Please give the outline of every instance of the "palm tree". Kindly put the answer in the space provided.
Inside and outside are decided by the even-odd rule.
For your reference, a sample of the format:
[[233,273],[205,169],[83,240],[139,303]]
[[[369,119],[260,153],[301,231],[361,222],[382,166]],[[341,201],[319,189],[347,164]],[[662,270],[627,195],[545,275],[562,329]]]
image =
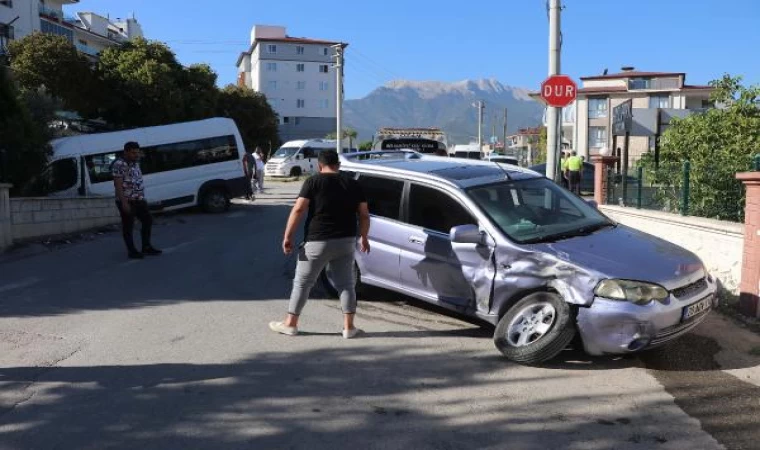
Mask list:
[[[342,130],[342,139],[349,138],[349,149],[353,149],[353,140],[356,139],[358,134],[357,131],[351,128],[347,128]],[[325,137],[325,139],[336,139],[337,132],[329,132]]]

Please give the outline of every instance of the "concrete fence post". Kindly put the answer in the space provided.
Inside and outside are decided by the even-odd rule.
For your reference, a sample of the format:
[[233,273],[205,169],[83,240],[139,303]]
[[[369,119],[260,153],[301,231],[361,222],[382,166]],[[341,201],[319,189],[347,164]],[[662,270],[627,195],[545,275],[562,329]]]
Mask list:
[[608,178],[608,169],[614,167],[619,158],[612,156],[592,155],[591,160],[595,167],[594,174],[594,199],[599,206],[607,203],[609,183],[611,182]]
[[739,173],[735,177],[743,182],[746,188],[745,221],[742,265],[739,304],[740,311],[744,314],[753,317],[760,317],[760,309],[758,304],[760,299],[760,171]]
[[0,183],[0,252],[11,246],[13,242],[13,237],[11,227],[11,209],[9,195],[9,191],[12,186],[13,185]]

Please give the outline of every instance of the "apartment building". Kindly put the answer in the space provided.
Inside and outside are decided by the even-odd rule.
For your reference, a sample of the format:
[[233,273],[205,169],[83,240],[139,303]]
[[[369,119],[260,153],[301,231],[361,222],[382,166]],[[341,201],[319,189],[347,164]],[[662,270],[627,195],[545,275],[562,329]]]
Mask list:
[[[714,106],[709,102],[713,87],[702,85],[691,85],[686,83],[686,74],[681,72],[650,72],[638,71],[633,67],[623,67],[619,73],[610,73],[581,77],[581,85],[575,102],[563,110],[562,134],[563,148],[574,150],[587,158],[606,149],[615,152],[624,145],[620,137],[613,149],[612,112],[615,107],[631,99],[633,114],[628,153],[631,161],[639,159],[642,154],[651,151],[656,151],[659,137],[674,117],[681,117]],[[531,98],[540,99],[540,93],[532,93]]]
[[239,85],[248,87],[264,94],[280,119],[279,137],[284,141],[298,139],[321,138],[336,130],[336,74],[333,65],[337,45],[344,48],[349,44],[332,41],[288,36],[285,27],[277,26],[256,25],[252,28],[249,49],[239,55],[237,62]]
[[20,39],[35,32],[49,33],[64,36],[84,54],[95,59],[100,51],[110,46],[122,44],[130,39],[143,36],[142,28],[135,18],[111,19],[92,12],[82,12],[75,14],[67,14],[63,6],[79,4],[79,0],[0,0],[0,53],[4,52],[7,42],[14,39]]
[[[641,154],[655,150],[658,138],[666,128],[672,117],[682,117],[692,112],[703,110],[712,106],[709,99],[713,89],[709,86],[686,84],[686,73],[637,71],[632,67],[625,67],[618,73],[581,77],[582,86],[578,91],[578,97],[576,101],[576,122],[577,130],[573,146],[579,154],[588,156],[599,153],[603,148],[612,149],[613,142],[612,129],[612,113],[613,108],[631,99],[633,110],[633,124],[628,152],[632,160],[638,159]],[[618,147],[622,146],[622,139],[618,139]]]

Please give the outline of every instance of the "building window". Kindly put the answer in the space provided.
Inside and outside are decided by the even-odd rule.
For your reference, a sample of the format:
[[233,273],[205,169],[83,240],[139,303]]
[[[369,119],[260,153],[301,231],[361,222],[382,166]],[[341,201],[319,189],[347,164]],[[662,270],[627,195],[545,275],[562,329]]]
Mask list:
[[670,96],[668,95],[654,95],[649,98],[649,108],[671,108]]
[[649,151],[654,151],[656,147],[657,139],[657,137],[655,136],[648,136],[648,147]]
[[329,88],[329,86],[328,82],[324,81],[320,81],[319,88],[320,91],[327,91]]
[[327,64],[323,64],[319,66],[319,72],[322,73],[328,73],[329,69],[328,65]]
[[304,46],[296,46],[296,51],[297,55],[303,55],[304,53]]
[[329,106],[329,100],[325,99],[322,99],[318,101],[318,107],[321,109],[327,109]]
[[5,7],[11,8],[13,7],[13,3],[12,0],[0,0],[0,5],[7,6]]
[[14,27],[11,25],[4,24],[0,23],[0,38],[2,38],[10,40],[14,39]]
[[706,109],[711,107],[712,106],[710,100],[708,99],[702,99],[701,102],[701,108]]
[[276,72],[277,70],[277,63],[271,62],[270,62],[266,64],[266,70],[272,72]]
[[283,124],[288,124],[289,122],[289,117],[285,116],[284,118],[283,116]]
[[305,90],[306,86],[306,82],[304,81],[298,81],[297,84],[297,90]]
[[608,103],[606,98],[588,98],[588,118],[607,118],[607,103]]
[[607,127],[589,127],[589,148],[599,148],[607,146]]
[[270,43],[267,47],[267,52],[271,54],[276,54],[277,52],[277,45],[271,44]]
[[640,89],[651,89],[651,79],[643,78],[634,78],[629,80],[629,89],[635,90]]
[[301,99],[297,99],[297,108],[304,108],[305,106],[305,100]]
[[324,56],[328,56],[329,54],[329,49],[327,47],[323,47],[325,48],[322,48],[322,55]]
[[299,126],[301,122],[300,119],[302,118],[298,117],[294,117],[294,125],[298,126],[298,124]]
[[297,70],[297,72],[304,72],[305,70],[305,64],[301,63],[299,63],[296,68]]
[[268,90],[272,91],[277,90],[277,81],[268,81]]

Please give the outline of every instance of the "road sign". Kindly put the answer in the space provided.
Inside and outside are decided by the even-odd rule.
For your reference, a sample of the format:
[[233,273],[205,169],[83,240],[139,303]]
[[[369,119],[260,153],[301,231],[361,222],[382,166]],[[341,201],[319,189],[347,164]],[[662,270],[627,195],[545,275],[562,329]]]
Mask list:
[[577,93],[577,85],[571,78],[565,75],[553,75],[544,80],[541,85],[541,97],[546,104],[551,107],[566,107],[576,99]]

